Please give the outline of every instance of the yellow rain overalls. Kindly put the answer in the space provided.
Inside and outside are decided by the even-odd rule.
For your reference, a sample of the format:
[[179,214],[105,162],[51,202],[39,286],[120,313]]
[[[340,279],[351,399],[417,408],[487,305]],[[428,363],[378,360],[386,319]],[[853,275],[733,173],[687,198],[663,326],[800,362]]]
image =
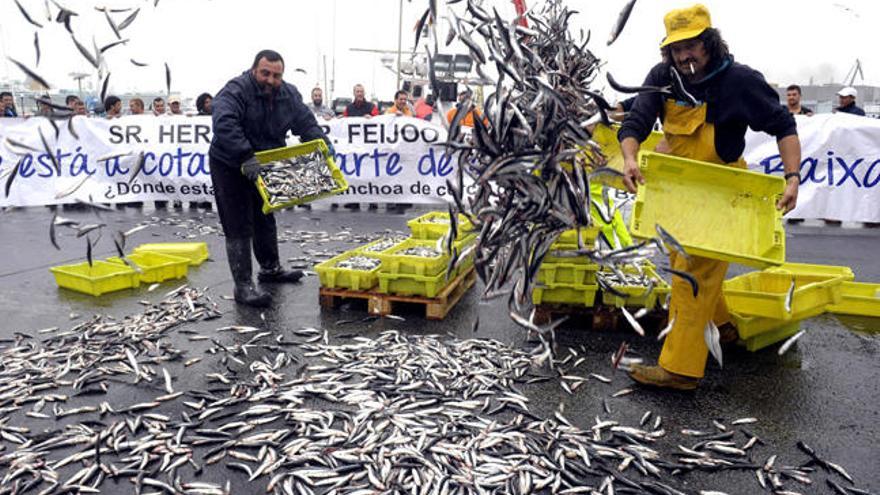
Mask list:
[[[659,360],[659,365],[668,372],[695,378],[703,378],[708,352],[704,337],[704,329],[710,318],[719,326],[731,320],[722,294],[722,284],[728,268],[728,262],[690,255],[690,262],[675,251],[671,253],[670,258],[671,268],[692,274],[699,284],[698,296],[694,298],[690,283],[673,275],[669,318],[675,318],[673,327],[667,336]],[[706,122],[706,103],[696,107],[684,106],[668,99],[664,105],[665,114],[663,124],[665,139],[670,149],[670,155],[746,169],[746,162],[741,158],[737,162],[725,163],[716,153],[714,124]]]

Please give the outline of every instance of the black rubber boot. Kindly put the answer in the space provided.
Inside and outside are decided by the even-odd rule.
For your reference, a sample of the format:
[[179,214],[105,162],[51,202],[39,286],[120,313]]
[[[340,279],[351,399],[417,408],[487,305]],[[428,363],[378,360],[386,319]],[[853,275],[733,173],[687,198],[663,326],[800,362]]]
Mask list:
[[237,303],[254,307],[268,307],[271,302],[271,296],[261,290],[253,283],[252,276],[251,243],[251,238],[230,238],[226,237],[227,256],[235,285],[234,298]]
[[302,270],[285,270],[280,264],[278,249],[277,234],[277,230],[274,224],[269,221],[263,228],[255,229],[255,235],[253,244],[255,256],[261,268],[258,276],[258,280],[263,283],[294,283],[298,281],[302,278],[303,274]]

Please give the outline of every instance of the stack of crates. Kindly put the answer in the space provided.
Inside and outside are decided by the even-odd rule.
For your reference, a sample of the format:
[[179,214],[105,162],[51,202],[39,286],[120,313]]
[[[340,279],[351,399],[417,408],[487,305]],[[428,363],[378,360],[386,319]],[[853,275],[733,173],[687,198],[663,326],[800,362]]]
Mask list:
[[[842,302],[842,291],[844,282],[853,280],[854,276],[850,268],[842,267],[787,263],[781,266],[744,274],[725,281],[723,287],[724,298],[733,321],[748,350],[755,351],[783,340],[798,332],[802,320],[822,314]],[[790,308],[786,308],[786,300],[793,281],[794,285]]]
[[[454,279],[473,265],[474,256],[470,249],[477,240],[471,222],[464,216],[459,215],[458,234],[452,245],[455,252],[464,254],[465,258],[457,264],[453,272],[447,273],[451,255],[445,252],[445,238],[450,227],[448,212],[430,212],[407,222],[412,236],[402,239],[390,237],[377,240],[338,256],[316,266],[315,270],[319,275],[322,287],[334,289],[346,289],[364,291],[376,289],[381,293],[409,296],[435,297]],[[381,263],[379,267],[369,272],[338,268],[337,263],[357,254],[379,259]],[[405,255],[401,252],[413,247],[436,248],[440,246],[440,256],[430,258]]]
[[[599,267],[586,256],[573,254],[582,247],[588,249],[594,245],[599,231],[598,227],[583,227],[563,232],[551,246],[538,271],[538,283],[532,294],[532,299],[535,304],[560,304],[589,307],[594,305],[598,289],[596,274]],[[580,246],[577,240],[580,234]]]

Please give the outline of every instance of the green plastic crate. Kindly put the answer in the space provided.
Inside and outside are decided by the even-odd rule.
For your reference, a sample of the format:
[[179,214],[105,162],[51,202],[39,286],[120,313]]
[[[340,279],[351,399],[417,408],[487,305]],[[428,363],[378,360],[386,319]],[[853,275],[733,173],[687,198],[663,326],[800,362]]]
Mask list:
[[[583,246],[588,249],[593,245],[599,234],[600,228],[596,226],[590,226],[588,227],[580,227],[580,235]],[[571,229],[561,233],[553,245],[560,245],[573,246],[577,247],[578,241],[577,233],[579,229]]]
[[[449,229],[449,213],[440,211],[433,211],[408,221],[407,224],[411,230],[413,239],[431,240],[435,240],[445,236]],[[457,239],[461,239],[474,233],[474,229],[472,224],[468,218],[460,214],[458,216],[458,234]],[[435,222],[431,220],[445,220],[445,222]]]
[[852,282],[846,281],[841,284],[841,301],[837,304],[828,306],[827,311],[832,313],[873,317],[880,317],[880,284]]
[[327,192],[307,196],[286,202],[275,204],[270,203],[268,194],[261,178],[257,178],[257,188],[263,201],[262,212],[266,214],[276,211],[311,202],[315,200],[340,194],[348,189],[348,184],[341,171],[335,164],[335,158],[331,154],[325,142],[321,138],[298,145],[285,147],[255,153],[256,160],[263,164],[307,154],[320,150],[324,156],[327,165],[336,183],[336,188]]
[[[428,258],[397,254],[407,249],[416,246],[437,248],[437,241],[426,240],[408,239],[399,244],[395,248],[385,251],[378,255],[383,262],[383,273],[428,276],[434,276],[446,270],[449,263],[449,256],[441,246],[440,257]],[[461,240],[454,242],[454,247],[460,253],[474,242],[476,236],[472,234]]]
[[[139,274],[141,283],[155,283],[173,279],[178,279],[186,277],[188,272],[189,260],[181,257],[153,252],[145,251],[140,253],[132,253],[126,257],[129,261],[138,267],[141,271]],[[111,263],[120,264],[125,265],[124,261],[118,257],[112,257],[106,260]]]
[[[616,307],[638,307],[653,308],[657,306],[658,301],[665,300],[666,296],[671,292],[671,286],[661,277],[656,272],[652,265],[642,265],[641,268],[644,274],[655,282],[654,288],[649,292],[646,291],[646,287],[635,285],[619,285],[611,284],[612,288],[618,291],[629,295],[629,298],[625,298],[613,294],[609,292],[602,292],[602,298],[603,304]],[[630,272],[635,272],[636,268],[625,267],[621,270],[625,273]]]
[[548,262],[543,262],[539,268],[538,275],[538,282],[544,284],[577,284],[586,285],[595,284],[596,280],[596,273],[599,268],[597,264],[554,263]]
[[380,260],[379,256],[369,256],[362,252],[356,251],[349,251],[319,264],[315,266],[314,271],[318,273],[320,283],[322,287],[348,289],[358,291],[364,291],[374,288],[378,283],[378,275],[382,267],[381,263],[374,269],[369,271],[340,268],[335,266],[340,262],[355,256],[364,256]]
[[[759,316],[783,321],[800,320],[821,314],[831,305],[841,302],[841,286],[843,279],[836,277],[779,273],[762,271],[748,273],[725,281],[723,285],[723,294],[729,311],[746,316]],[[796,283],[791,303],[791,313],[785,310],[785,301],[792,279]]]
[[594,305],[598,289],[598,285],[594,284],[590,285],[582,284],[543,284],[545,285],[535,287],[533,291],[532,297],[534,304],[544,304],[551,303],[591,307]]
[[393,245],[381,251],[371,251],[370,248],[379,244],[388,239],[394,239],[394,237],[388,237],[386,238],[382,238],[368,243],[353,250],[364,253],[370,255],[374,255],[387,253],[391,251],[396,248],[399,244],[410,238],[403,238],[397,242]]
[[431,298],[435,297],[451,282],[454,277],[447,278],[445,270],[438,274],[430,276],[426,276],[410,274],[378,273],[379,285],[379,292],[389,294],[408,296],[421,296]]
[[127,289],[139,287],[140,281],[139,274],[130,267],[102,261],[95,261],[92,267],[86,262],[73,265],[65,265],[50,268],[50,272],[54,275],[57,285],[64,288],[94,296],[99,296],[106,293]]
[[797,333],[800,329],[800,321],[794,321],[783,323],[783,325],[756,335],[743,341],[746,348],[749,352],[754,352],[782,341]]
[[762,268],[781,265],[785,260],[785,234],[782,222],[782,212],[775,207],[785,188],[785,181],[780,177],[729,166],[715,164],[640,150],[638,157],[641,172],[647,182],[639,187],[630,220],[630,231],[634,237],[644,239],[657,237],[655,225],[659,224],[678,240],[689,254]]
[[152,252],[180,257],[188,259],[191,266],[198,266],[208,259],[209,253],[207,243],[203,242],[166,242],[162,243],[152,243],[142,244],[134,249],[134,253]]
[[797,275],[809,275],[831,277],[839,277],[846,281],[853,281],[855,277],[851,267],[842,266],[822,265],[798,263],[785,263],[777,267],[771,267],[765,270],[766,272],[777,273],[785,273]]

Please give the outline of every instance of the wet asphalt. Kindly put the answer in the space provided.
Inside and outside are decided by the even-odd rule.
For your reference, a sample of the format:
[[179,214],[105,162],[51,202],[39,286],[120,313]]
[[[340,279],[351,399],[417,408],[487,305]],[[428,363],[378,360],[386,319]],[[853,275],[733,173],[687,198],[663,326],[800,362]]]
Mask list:
[[[645,339],[624,330],[586,330],[588,322],[573,318],[560,333],[560,342],[586,352],[587,360],[578,370],[582,376],[594,371],[614,378],[609,386],[592,380],[569,396],[556,382],[531,385],[525,388],[537,415],[549,415],[563,401],[567,417],[576,425],[588,428],[603,411],[603,400],[607,400],[614,419],[635,426],[646,410],[661,416],[668,435],[655,446],[669,456],[678,446],[697,442],[680,434],[682,428],[712,430],[712,419],[724,422],[753,415],[760,420],[747,428],[766,443],[755,448],[751,458],[762,463],[770,454],[779,454],[778,464],[798,465],[809,460],[794,445],[801,439],[823,456],[845,467],[861,488],[880,492],[880,319],[824,315],[803,322],[807,332],[791,351],[778,357],[775,346],[753,353],[737,347],[725,347],[724,370],[711,361],[701,388],[692,394],[640,389],[621,398],[609,398],[614,392],[633,385],[624,373],[610,371],[610,356],[624,340],[648,361],[655,360],[660,350],[655,328]],[[71,327],[96,313],[120,316],[141,311],[143,300],[154,302],[183,282],[170,280],[151,293],[144,287],[95,298],[56,288],[49,266],[82,261],[86,254],[84,241],[64,232],[59,240],[62,250],[57,252],[47,240],[51,213],[45,208],[10,210],[0,213],[0,308],[5,320],[0,327],[0,338],[10,338],[15,331],[30,333],[45,327]],[[347,304],[330,311],[319,309],[317,277],[307,277],[301,284],[270,287],[276,302],[265,314],[269,328],[280,332],[311,326],[328,329],[332,335],[355,332],[370,336],[391,328],[414,334],[450,334],[463,338],[493,338],[518,346],[526,345],[524,333],[507,318],[503,301],[482,304],[478,299],[479,283],[443,321],[425,321],[417,306],[400,311],[407,321],[381,319],[366,323],[343,323],[367,315],[364,304]],[[788,261],[852,266],[857,280],[880,282],[880,230],[801,225],[787,227]],[[186,240],[191,230],[165,225],[136,234],[129,245],[145,242],[196,240],[208,242],[212,259],[189,272],[188,284],[206,288],[224,314],[219,320],[187,324],[187,328],[228,341],[236,336],[213,331],[222,325],[259,325],[260,311],[238,307],[221,297],[233,294],[222,237],[213,233]],[[278,214],[279,231],[345,231],[368,234],[389,230],[406,231],[406,220],[428,209],[418,208],[403,212],[330,210],[325,207],[309,211],[298,209]],[[671,485],[690,494],[700,489],[742,494],[762,493],[751,471],[690,474],[668,479]],[[220,363],[205,354],[210,342],[193,342],[173,330],[168,337],[175,346],[206,359],[186,370],[179,364],[169,366],[177,390],[208,388],[204,374],[222,370]],[[110,229],[125,229],[152,217],[168,220],[194,219],[195,223],[216,226],[216,216],[203,210],[142,210],[130,208],[101,214]],[[106,396],[74,398],[64,408],[106,401],[115,407],[150,399],[158,390],[114,382]],[[238,473],[211,466],[200,479],[222,483],[232,479],[233,493],[256,493],[265,491],[265,479],[250,483]],[[358,243],[284,243],[280,244],[281,261],[302,256],[305,250],[345,250]],[[82,417],[68,417],[57,423],[14,415],[14,423],[27,425],[34,433],[80,421]],[[813,473],[814,486],[785,485],[800,493],[831,493],[824,482],[829,473]],[[104,483],[104,493],[134,493],[130,483]],[[104,239],[96,250],[96,259],[112,256],[112,242]],[[62,211],[64,216],[92,223],[94,214],[79,211]],[[184,406],[170,402],[160,412],[175,416]],[[477,333],[471,332],[476,318],[480,321]],[[7,453],[15,446],[1,440]],[[731,274],[747,270],[734,265]],[[736,439],[741,445],[746,438],[738,433]]]

